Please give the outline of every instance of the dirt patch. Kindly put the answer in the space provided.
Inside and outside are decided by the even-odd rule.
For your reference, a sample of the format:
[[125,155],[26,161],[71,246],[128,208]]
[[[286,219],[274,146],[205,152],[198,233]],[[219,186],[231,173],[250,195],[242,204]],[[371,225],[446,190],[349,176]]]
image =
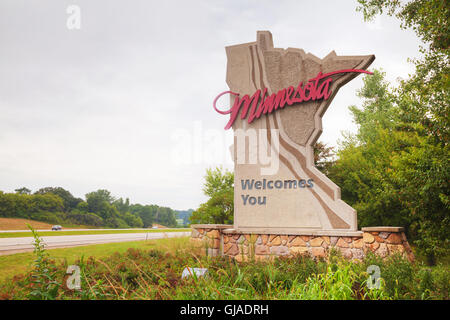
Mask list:
[[159,229],[165,229],[169,228],[160,224],[154,223],[153,222],[152,227],[157,227]]
[[30,220],[26,219],[10,218],[0,218],[0,230],[24,230],[28,229],[27,224],[29,224],[34,228],[40,230],[44,229],[49,230],[53,226],[47,223]]

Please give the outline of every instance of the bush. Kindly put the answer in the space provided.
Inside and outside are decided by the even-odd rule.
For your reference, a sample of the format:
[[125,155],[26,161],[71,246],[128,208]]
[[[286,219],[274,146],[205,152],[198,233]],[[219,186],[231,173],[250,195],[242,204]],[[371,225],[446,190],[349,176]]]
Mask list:
[[112,228],[129,228],[128,224],[123,220],[119,218],[109,218],[105,220],[105,226]]
[[60,212],[48,212],[43,211],[39,212],[34,212],[28,215],[28,218],[34,220],[39,221],[46,222],[50,224],[63,224],[65,220],[65,216],[64,213]]
[[104,220],[100,217],[93,213],[85,212],[81,212],[77,210],[73,210],[73,211],[66,215],[67,222],[75,224],[89,225],[92,226],[103,226],[104,222]]

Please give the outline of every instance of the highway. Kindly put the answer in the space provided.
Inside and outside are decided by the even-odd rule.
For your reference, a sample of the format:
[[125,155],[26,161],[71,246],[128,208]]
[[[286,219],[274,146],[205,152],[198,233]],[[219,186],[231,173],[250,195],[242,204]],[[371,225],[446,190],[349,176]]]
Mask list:
[[[127,230],[158,230],[158,229],[140,228],[135,228],[129,229],[131,228],[125,229],[93,229],[95,228],[88,229],[80,228],[76,229],[68,228],[63,228],[62,231],[108,231]],[[5,233],[24,232],[31,232],[30,229],[23,229],[21,230],[0,230],[0,233]],[[50,232],[53,230],[49,229],[36,229],[36,231],[41,232]],[[163,232],[164,229],[159,229],[160,230]],[[171,229],[175,229],[173,228],[168,228]]]
[[[119,242],[135,241],[167,238],[189,236],[191,232],[162,232],[138,233],[101,234],[82,235],[46,236],[41,237],[45,244],[45,248],[48,249],[70,247],[97,244]],[[22,252],[33,251],[34,238],[30,237],[22,237],[18,238],[0,238],[0,255],[4,255]]]

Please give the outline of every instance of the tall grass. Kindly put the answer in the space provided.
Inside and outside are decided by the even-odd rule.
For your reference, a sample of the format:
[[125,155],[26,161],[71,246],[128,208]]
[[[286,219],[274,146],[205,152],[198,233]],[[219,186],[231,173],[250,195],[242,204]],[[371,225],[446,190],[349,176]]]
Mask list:
[[35,230],[28,223],[27,225],[31,231],[34,238],[34,253],[36,257],[33,270],[26,279],[29,285],[30,289],[27,295],[27,298],[35,300],[53,300],[57,298],[58,288],[62,285],[58,278],[58,271],[53,262],[50,258],[44,247],[44,243]]
[[[158,242],[149,241],[149,249],[139,249],[131,248],[123,253],[116,253],[101,259],[93,257],[79,259],[76,263],[81,269],[81,290],[70,290],[62,285],[67,264],[53,265],[40,270],[37,274],[44,274],[43,270],[55,270],[52,274],[39,284],[41,290],[52,294],[30,295],[37,286],[30,288],[29,276],[16,277],[13,281],[0,285],[0,298],[9,299],[34,298],[79,299],[228,299],[366,299],[448,299],[449,277],[448,267],[441,266],[430,270],[420,265],[412,265],[400,256],[394,256],[384,260],[370,254],[364,261],[356,263],[346,260],[332,252],[328,260],[315,260],[301,255],[290,258],[276,258],[265,261],[251,260],[240,262],[223,257],[209,257],[204,255],[206,248],[193,248],[186,239],[166,239]],[[382,279],[380,289],[369,289],[367,285],[368,278],[367,267],[373,264],[380,266]],[[184,267],[195,267],[208,268],[208,276],[203,277],[192,276],[182,280],[181,274]],[[53,284],[58,284],[56,291],[51,291]],[[37,257],[42,254],[39,248],[36,252]]]

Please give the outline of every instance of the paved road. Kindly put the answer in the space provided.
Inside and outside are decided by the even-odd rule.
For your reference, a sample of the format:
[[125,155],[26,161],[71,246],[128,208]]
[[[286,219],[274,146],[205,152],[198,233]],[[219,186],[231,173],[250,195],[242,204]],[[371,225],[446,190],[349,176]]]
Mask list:
[[[139,228],[135,228],[129,229],[131,228],[125,229],[75,229],[63,228],[62,231],[103,231],[114,230],[112,231],[121,230],[161,230],[161,232],[164,232],[164,229],[159,229]],[[0,230],[0,233],[6,232],[4,233],[19,232],[32,232],[28,229],[23,229],[25,230]],[[51,232],[53,230],[49,229],[36,229],[36,231],[43,232],[47,232],[47,231]],[[171,229],[175,229],[173,228],[168,228]]]
[[[56,248],[71,247],[95,244],[119,242],[135,241],[144,240],[176,237],[189,236],[191,232],[152,232],[150,233],[133,233],[111,234],[81,235],[59,236],[48,236],[41,237],[45,244],[45,248],[50,249]],[[14,253],[32,251],[34,247],[33,248],[34,239],[29,237],[22,237],[18,238],[0,238],[0,255],[12,254]]]

